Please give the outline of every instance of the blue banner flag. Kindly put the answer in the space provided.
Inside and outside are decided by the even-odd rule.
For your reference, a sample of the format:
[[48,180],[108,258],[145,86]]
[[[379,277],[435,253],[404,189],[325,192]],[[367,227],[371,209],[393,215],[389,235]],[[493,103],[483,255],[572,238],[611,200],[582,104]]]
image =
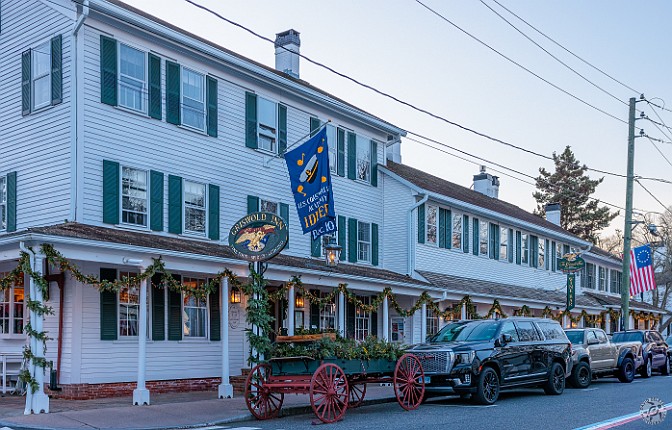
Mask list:
[[298,214],[304,234],[311,233],[312,239],[316,239],[325,234],[330,234],[336,231],[335,215],[329,163],[329,155],[326,128],[322,128],[317,134],[298,147],[284,154],[287,165]]

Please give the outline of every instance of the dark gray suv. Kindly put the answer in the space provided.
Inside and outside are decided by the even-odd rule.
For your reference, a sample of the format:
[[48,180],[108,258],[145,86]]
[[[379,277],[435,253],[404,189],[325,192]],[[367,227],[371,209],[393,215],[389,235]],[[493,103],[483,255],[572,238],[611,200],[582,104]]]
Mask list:
[[499,320],[468,320],[449,323],[425,343],[412,346],[409,351],[421,360],[425,376],[425,385],[427,393],[446,393],[471,394],[474,401],[480,404],[492,404],[497,400],[500,390],[525,386],[540,386],[548,394],[560,395],[564,390],[566,377],[570,374],[572,364],[570,343],[559,323],[550,319],[518,317]]

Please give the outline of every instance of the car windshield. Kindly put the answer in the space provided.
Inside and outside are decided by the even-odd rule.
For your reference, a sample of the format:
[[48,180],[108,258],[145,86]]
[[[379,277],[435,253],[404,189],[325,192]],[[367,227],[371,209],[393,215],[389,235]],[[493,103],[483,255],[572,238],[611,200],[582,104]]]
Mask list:
[[583,344],[584,336],[584,332],[582,331],[566,331],[565,333],[572,344]]
[[643,333],[639,332],[621,332],[617,333],[614,333],[612,339],[613,343],[633,342],[637,341],[639,342],[643,342]]
[[496,333],[498,326],[498,322],[494,321],[474,321],[470,322],[457,322],[449,324],[446,326],[430,339],[430,342],[436,342],[440,343],[444,342],[461,341],[488,341],[493,339]]

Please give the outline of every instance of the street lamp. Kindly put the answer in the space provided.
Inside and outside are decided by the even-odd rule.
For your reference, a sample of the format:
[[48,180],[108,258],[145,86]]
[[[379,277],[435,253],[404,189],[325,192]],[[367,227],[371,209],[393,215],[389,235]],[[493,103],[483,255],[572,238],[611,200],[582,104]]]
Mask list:
[[335,239],[332,235],[324,238],[324,242],[325,260],[327,266],[333,268],[337,267],[339,260],[339,255],[342,247],[337,244]]

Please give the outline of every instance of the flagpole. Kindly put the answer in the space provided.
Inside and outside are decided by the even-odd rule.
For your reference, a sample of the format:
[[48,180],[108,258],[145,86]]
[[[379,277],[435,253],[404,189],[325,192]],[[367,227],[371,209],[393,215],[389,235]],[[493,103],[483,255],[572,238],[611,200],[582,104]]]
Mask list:
[[331,118],[325,122],[321,124],[319,128],[311,131],[298,139],[293,143],[286,148],[283,152],[271,157],[265,164],[266,168],[272,161],[276,159],[283,158],[284,154],[288,152],[289,150],[300,142],[301,142],[308,137],[319,132],[323,128],[328,124],[331,123]]

